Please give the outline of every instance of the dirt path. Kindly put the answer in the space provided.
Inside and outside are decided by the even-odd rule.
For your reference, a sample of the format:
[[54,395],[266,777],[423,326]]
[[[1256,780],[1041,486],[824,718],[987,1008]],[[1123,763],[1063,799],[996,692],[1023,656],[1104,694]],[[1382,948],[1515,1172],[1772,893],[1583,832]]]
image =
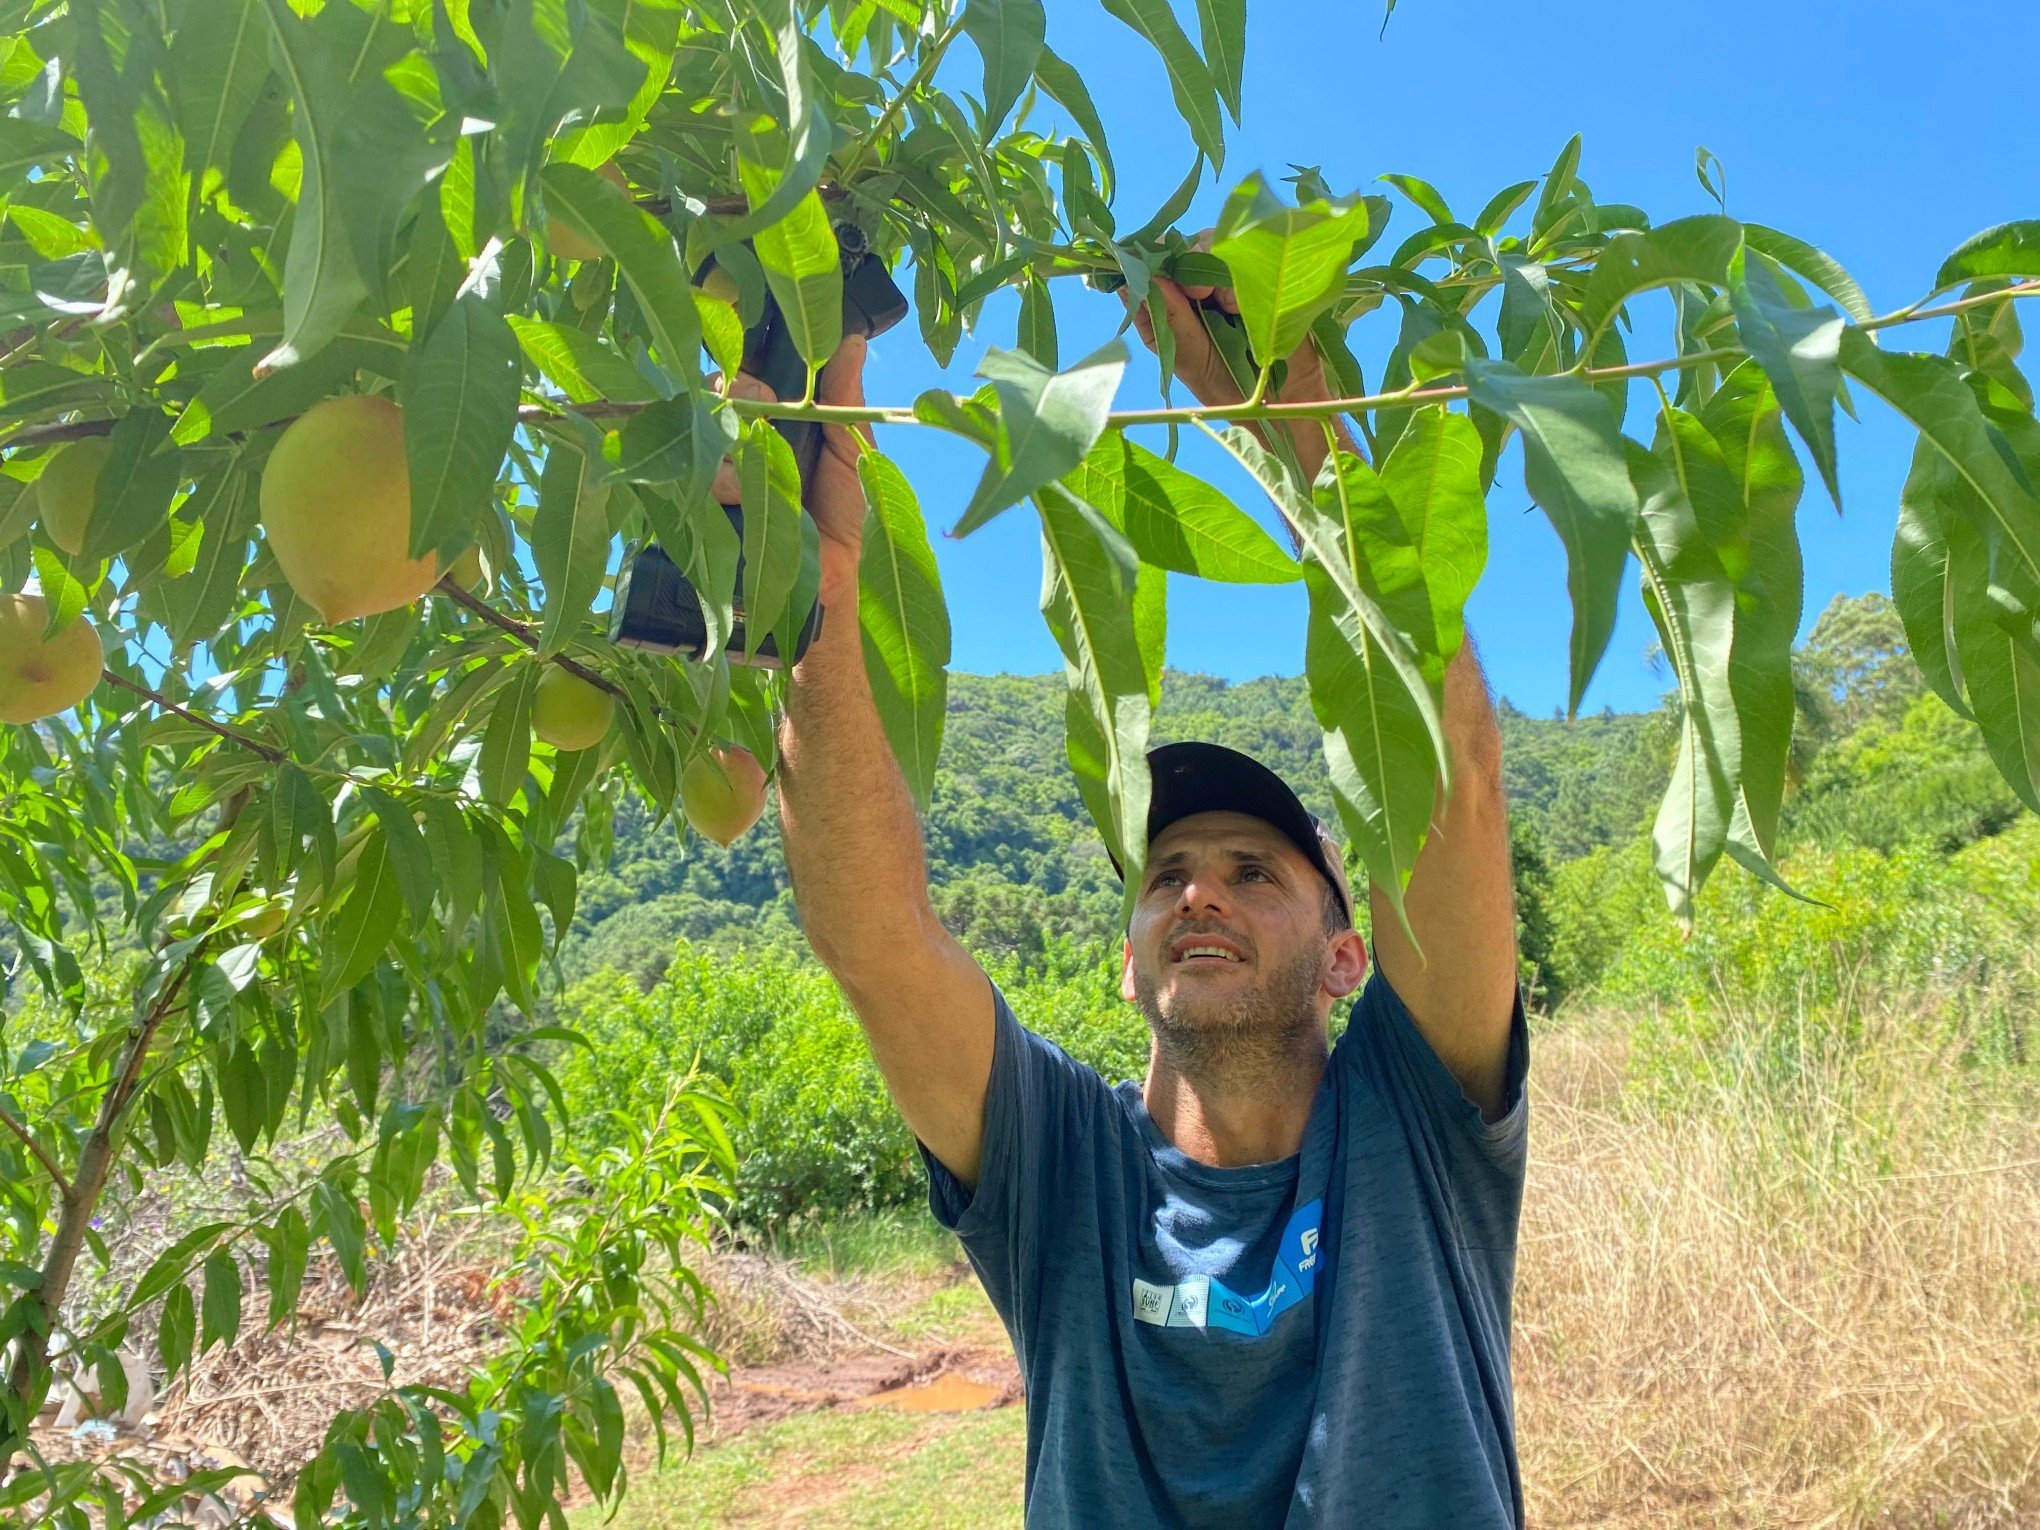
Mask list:
[[709,1427],[702,1432],[703,1444],[722,1444],[753,1427],[805,1413],[836,1408],[875,1408],[906,1412],[954,1413],[1009,1406],[1022,1400],[1020,1377],[1011,1352],[970,1345],[945,1345],[905,1359],[882,1353],[825,1363],[796,1363],[734,1369],[710,1385],[711,1410]]

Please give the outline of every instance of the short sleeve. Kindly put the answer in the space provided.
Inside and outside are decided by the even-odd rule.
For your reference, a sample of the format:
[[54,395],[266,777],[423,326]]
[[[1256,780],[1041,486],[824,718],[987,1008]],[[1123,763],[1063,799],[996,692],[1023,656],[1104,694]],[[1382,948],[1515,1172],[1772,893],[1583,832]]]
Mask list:
[[1067,1209],[1070,1197],[1095,1178],[1098,1134],[1114,1102],[1101,1076],[1017,1021],[1002,993],[993,985],[995,1038],[977,1186],[967,1188],[931,1151],[917,1142],[930,1179],[930,1209],[938,1222],[958,1235],[999,1311],[1010,1320],[1031,1287],[1035,1264],[1049,1240],[1043,1235],[1043,1218],[1055,1209]]
[[1369,980],[1339,1046],[1403,1124],[1405,1134],[1435,1169],[1467,1244],[1491,1248],[1514,1247],[1527,1155],[1527,1025],[1520,989],[1513,1000],[1502,1116],[1489,1123],[1433,1049],[1401,999],[1378,968]]

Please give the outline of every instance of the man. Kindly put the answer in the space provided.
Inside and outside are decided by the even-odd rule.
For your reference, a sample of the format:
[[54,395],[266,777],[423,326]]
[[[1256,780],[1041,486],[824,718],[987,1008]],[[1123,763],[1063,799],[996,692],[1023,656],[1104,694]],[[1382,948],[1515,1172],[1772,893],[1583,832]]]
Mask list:
[[[923,1147],[935,1216],[956,1231],[1015,1343],[1027,1391],[1027,1522],[1045,1526],[1509,1526],[1521,1523],[1508,1359],[1510,1299],[1525,1150],[1524,1045],[1497,725],[1470,649],[1448,671],[1444,717],[1457,774],[1405,893],[1413,947],[1379,890],[1370,899],[1377,971],[1372,980],[1337,848],[1273,772],[1234,752],[1192,742],[1155,750],[1147,862],[1123,948],[1123,991],[1154,1033],[1147,1080],[1113,1087],[1028,1030],[932,913],[917,822],[870,697],[856,624],[839,616],[794,670],[781,746],[780,800],[789,867],[806,934],[858,1013],[893,1098]],[[807,493],[822,539],[823,601],[840,614],[854,610],[864,505],[855,474],[858,437],[836,429]],[[1204,298],[1236,311],[1231,294],[1161,282],[1182,380],[1209,404],[1239,401],[1195,313]],[[862,342],[848,341],[823,378],[824,400],[861,402]],[[1314,350],[1290,361],[1287,398],[1330,397]],[[1307,470],[1325,456],[1322,426],[1290,425]],[[1327,1046],[1331,1006],[1361,990],[1340,1044]]]

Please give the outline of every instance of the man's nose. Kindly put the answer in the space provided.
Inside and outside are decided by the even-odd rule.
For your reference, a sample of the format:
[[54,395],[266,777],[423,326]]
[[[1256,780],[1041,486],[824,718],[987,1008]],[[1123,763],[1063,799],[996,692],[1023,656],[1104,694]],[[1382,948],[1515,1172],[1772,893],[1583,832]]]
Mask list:
[[1223,876],[1192,873],[1186,875],[1179,907],[1186,912],[1202,909],[1226,910],[1230,907],[1228,891]]

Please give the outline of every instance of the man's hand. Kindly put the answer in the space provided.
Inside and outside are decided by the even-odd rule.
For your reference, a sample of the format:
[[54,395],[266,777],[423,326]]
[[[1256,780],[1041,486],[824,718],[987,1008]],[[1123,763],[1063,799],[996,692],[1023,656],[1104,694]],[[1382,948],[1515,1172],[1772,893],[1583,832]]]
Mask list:
[[[867,505],[857,469],[858,456],[872,444],[869,428],[823,425],[823,449],[803,494],[805,505],[819,532],[823,590],[838,588],[845,579],[855,582]],[[862,373],[868,345],[861,335],[846,336],[817,379],[817,402],[855,407],[864,404]],[[776,401],[770,388],[749,374],[739,373],[730,385],[730,396],[757,401]],[[715,475],[714,492],[720,503],[738,504],[741,487],[734,467],[726,460]]]
[[[1233,288],[1181,283],[1157,276],[1151,284],[1161,298],[1175,344],[1175,373],[1200,403],[1213,408],[1244,403],[1246,395],[1209,337],[1200,305],[1210,299],[1227,315],[1239,315],[1238,298]],[[1322,357],[1308,338],[1287,361],[1284,383],[1269,394],[1269,401],[1296,403],[1316,401],[1335,396],[1329,387]],[[1285,424],[1306,475],[1313,478],[1327,453],[1324,425],[1312,418]],[[1132,308],[1134,328],[1150,349],[1156,349],[1153,319],[1145,304]],[[1193,240],[1193,249],[1209,251],[1214,231],[1206,229]],[[1246,422],[1255,433],[1270,444],[1269,423]],[[1342,425],[1333,424],[1344,450],[1354,448]],[[1121,297],[1131,305],[1131,298],[1123,288]]]

